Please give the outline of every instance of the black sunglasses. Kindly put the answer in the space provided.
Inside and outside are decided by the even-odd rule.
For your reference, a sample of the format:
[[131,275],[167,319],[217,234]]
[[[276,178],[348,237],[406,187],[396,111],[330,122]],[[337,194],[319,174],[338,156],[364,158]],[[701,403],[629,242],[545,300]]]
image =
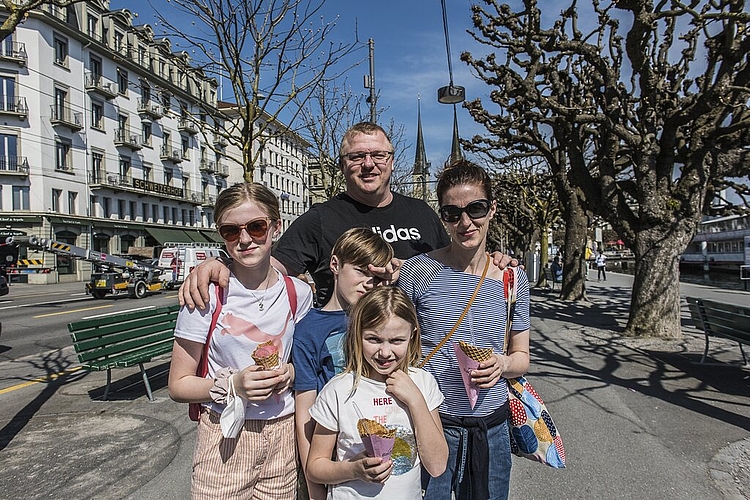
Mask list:
[[490,210],[490,201],[486,199],[479,199],[469,203],[464,207],[460,207],[453,205],[444,205],[439,208],[440,218],[447,223],[455,223],[461,218],[461,214],[466,213],[470,219],[478,219],[487,216]]
[[218,227],[218,232],[223,239],[228,242],[233,242],[239,239],[242,229],[246,231],[250,237],[258,239],[263,238],[268,232],[270,219],[266,218],[262,218],[249,221],[243,225],[231,224],[225,224]]

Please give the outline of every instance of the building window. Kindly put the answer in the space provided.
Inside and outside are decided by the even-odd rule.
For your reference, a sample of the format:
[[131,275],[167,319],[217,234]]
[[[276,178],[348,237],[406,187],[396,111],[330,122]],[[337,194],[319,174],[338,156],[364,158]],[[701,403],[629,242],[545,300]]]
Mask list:
[[151,146],[152,128],[152,123],[142,122],[142,141],[145,146]]
[[13,206],[12,207],[13,210],[30,210],[29,191],[29,187],[25,186],[13,186],[12,191],[13,200],[12,201]]
[[17,170],[18,168],[19,159],[17,155],[18,138],[16,135],[8,134],[0,134],[0,170]]
[[124,157],[120,157],[119,164],[119,168],[120,184],[130,184],[130,176],[131,162],[130,158]]
[[159,218],[159,205],[155,204],[152,204],[152,214],[153,220],[154,222],[158,222]]
[[164,206],[163,209],[162,213],[164,224],[167,224],[171,222],[169,219],[169,207]]
[[173,172],[171,168],[165,168],[164,171],[164,184],[169,186],[172,182],[173,176]]
[[0,110],[8,111],[12,112],[16,111],[17,104],[15,94],[15,79],[11,77],[2,76],[4,77],[0,77]]
[[151,99],[151,90],[150,85],[147,81],[141,80],[141,98],[144,105],[150,101]]
[[112,214],[111,211],[111,198],[107,197],[103,197],[103,217],[106,218],[110,218]]
[[128,201],[129,209],[128,215],[130,219],[135,220],[136,220],[137,216],[137,205],[135,201]]
[[91,157],[92,161],[91,166],[91,179],[93,183],[100,183],[104,181],[104,176],[105,172],[104,165],[104,153],[92,151]]
[[91,108],[91,119],[92,127],[99,130],[104,130],[104,125],[103,121],[104,115],[104,107],[102,102],[92,101]]
[[51,207],[50,207],[53,212],[60,212],[60,205],[62,194],[62,190],[52,188],[51,193]]
[[59,87],[55,87],[54,94],[54,112],[55,116],[53,118],[60,120],[71,119],[67,116],[68,112],[68,94],[67,90]]
[[184,225],[186,225],[188,223],[187,218],[187,213],[188,213],[186,209],[182,209],[181,212],[181,220],[183,224]]
[[173,207],[172,209],[171,207],[171,220],[173,224],[176,224],[177,222],[178,209]]
[[129,219],[129,218],[126,213],[126,201],[119,198],[118,203],[118,218],[123,219]]
[[93,195],[89,195],[89,216],[91,217],[95,217],[97,213],[96,207],[97,203],[97,196]]
[[182,154],[183,158],[187,158],[188,157],[188,153],[190,146],[190,142],[188,137],[182,136],[181,137],[181,142]]
[[68,171],[72,170],[71,154],[72,144],[67,140],[58,138],[55,145],[56,149],[55,158],[55,166],[58,171]]
[[164,91],[161,95],[162,104],[165,110],[165,111],[171,109],[171,94],[168,92]]
[[72,215],[78,214],[77,213],[77,192],[69,191],[68,194],[68,213]]
[[152,222],[152,221],[148,216],[148,207],[149,207],[148,203],[142,203],[141,209],[142,211],[142,217],[144,222],[149,221],[147,222]]
[[143,179],[146,181],[150,181],[152,180],[153,170],[152,166],[149,164],[144,164],[143,167]]
[[53,43],[55,52],[55,63],[63,66],[67,67],[68,63],[68,40],[55,34]]
[[117,73],[118,92],[122,95],[127,95],[128,89],[128,72],[118,68]]
[[88,16],[88,33],[90,37],[99,40],[98,23],[99,19],[93,15],[89,11]]
[[89,64],[91,73],[92,83],[98,85],[101,83],[100,80],[102,76],[102,60],[98,58],[91,55]]

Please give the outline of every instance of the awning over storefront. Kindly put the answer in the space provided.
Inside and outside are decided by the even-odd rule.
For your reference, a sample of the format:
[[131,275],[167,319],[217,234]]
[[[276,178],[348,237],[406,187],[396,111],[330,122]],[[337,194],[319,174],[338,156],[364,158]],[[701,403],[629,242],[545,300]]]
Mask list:
[[216,231],[201,231],[201,234],[209,240],[207,241],[223,244],[224,242],[223,240]]
[[177,229],[153,228],[147,227],[146,230],[150,235],[156,239],[159,244],[163,244],[167,242],[188,243],[192,243],[193,241],[185,231]]
[[202,234],[198,231],[192,230],[184,230],[187,234],[194,242],[199,243],[207,243],[212,242],[209,240]]

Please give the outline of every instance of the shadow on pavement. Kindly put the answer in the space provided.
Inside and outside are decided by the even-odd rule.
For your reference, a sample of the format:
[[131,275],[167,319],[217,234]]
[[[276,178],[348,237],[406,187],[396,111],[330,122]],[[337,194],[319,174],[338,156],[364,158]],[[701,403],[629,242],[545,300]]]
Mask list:
[[[112,376],[112,381],[108,397],[108,401],[132,401],[147,395],[142,376],[137,366],[136,371],[127,377],[118,378],[118,373],[122,373],[122,370],[113,369]],[[146,369],[147,376],[152,390],[154,392],[167,387],[170,362],[168,361]],[[106,384],[106,379],[102,385],[88,391],[88,395],[92,400],[103,401]]]

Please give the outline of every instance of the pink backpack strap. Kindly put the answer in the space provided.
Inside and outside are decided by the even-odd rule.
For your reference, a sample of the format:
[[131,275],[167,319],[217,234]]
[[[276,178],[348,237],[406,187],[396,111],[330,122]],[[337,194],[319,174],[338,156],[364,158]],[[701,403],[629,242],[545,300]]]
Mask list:
[[297,298],[296,289],[293,281],[291,277],[285,275],[284,278],[285,285],[292,314],[292,316],[296,321],[297,309]]

